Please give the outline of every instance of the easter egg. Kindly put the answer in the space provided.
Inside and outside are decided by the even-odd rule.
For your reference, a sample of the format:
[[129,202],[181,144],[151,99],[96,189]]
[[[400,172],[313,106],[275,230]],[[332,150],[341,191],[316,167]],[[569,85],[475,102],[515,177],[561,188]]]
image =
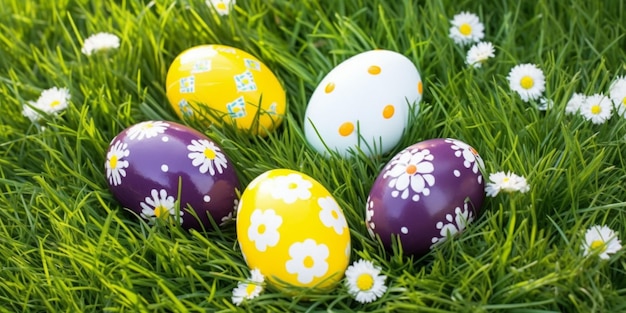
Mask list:
[[168,121],[146,121],[131,126],[118,134],[111,142],[106,154],[105,171],[109,189],[119,203],[152,224],[158,219],[181,224],[182,228],[212,229],[209,215],[217,225],[232,218],[237,200],[236,190],[241,187],[233,165],[220,146],[200,132],[183,125]]
[[309,101],[304,118],[304,131],[306,139],[315,150],[328,156],[328,150],[337,152],[341,156],[346,157],[353,151],[361,151],[369,156],[387,152],[398,143],[406,127],[410,113],[417,113],[422,95],[422,81],[419,73],[414,64],[406,57],[396,52],[385,50],[373,50],[358,54],[339,64],[324,77],[314,91]]
[[391,251],[392,245],[392,237],[398,238],[405,253],[415,255],[423,255],[452,236],[463,231],[479,214],[485,197],[483,177],[481,171],[484,166],[481,158],[475,149],[460,140],[438,138],[420,142],[405,148],[390,160],[379,174],[373,184],[366,203],[366,225],[371,237],[378,236],[385,247]]
[[258,59],[252,55],[236,48],[220,45],[200,45],[184,51],[174,59],[167,73],[166,82],[166,92],[169,102],[177,114],[183,118],[188,118],[200,121],[206,125],[219,124],[235,125],[239,129],[246,130],[253,134],[265,135],[279,126],[283,119],[286,108],[286,95],[284,90],[274,73]]
[[258,269],[273,284],[279,288],[286,289],[290,287],[310,287],[318,291],[326,291],[333,287],[343,276],[348,264],[351,250],[349,228],[342,210],[329,191],[314,179],[302,173],[286,169],[275,169],[266,172],[254,179],[243,192],[239,204],[236,221],[237,239],[248,266],[252,269]]

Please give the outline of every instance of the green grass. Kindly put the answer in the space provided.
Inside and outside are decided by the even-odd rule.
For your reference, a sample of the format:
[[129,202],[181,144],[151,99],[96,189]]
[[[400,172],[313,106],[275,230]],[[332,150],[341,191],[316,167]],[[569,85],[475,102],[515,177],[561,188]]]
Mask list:
[[[626,7],[621,0],[514,1],[411,1],[407,0],[285,1],[239,0],[236,11],[225,17],[214,16],[203,1],[79,0],[45,1],[0,0],[0,109],[0,312],[129,312],[286,311],[469,312],[496,311],[537,312],[626,312],[626,262],[623,250],[607,261],[583,257],[580,247],[588,226],[605,223],[626,239],[626,120],[616,115],[603,125],[594,125],[579,116],[566,115],[563,110],[572,93],[606,93],[611,80],[626,73]],[[231,303],[232,288],[249,274],[236,242],[234,224],[206,233],[146,226],[124,210],[108,191],[103,164],[110,139],[133,123],[151,119],[179,121],[165,98],[164,82],[169,64],[182,50],[204,43],[228,44],[256,55],[276,73],[287,92],[289,113],[279,130],[267,138],[251,138],[229,129],[213,127],[200,130],[221,144],[236,166],[243,186],[264,171],[275,168],[293,168],[314,177],[333,193],[346,214],[352,235],[353,259],[374,259],[388,277],[389,292],[372,304],[358,304],[341,285],[327,294],[311,296],[308,300],[285,295],[270,287],[259,297],[238,308]],[[436,137],[456,137],[474,146],[485,160],[487,172],[511,171],[527,177],[532,189],[526,194],[505,194],[487,199],[481,216],[462,234],[421,259],[387,252],[366,235],[364,203],[376,174],[393,155],[412,143]],[[324,159],[305,144],[302,127],[307,101],[319,81],[335,66],[354,54],[377,47],[403,53],[417,65],[425,84],[420,113],[394,151],[376,158]],[[464,9],[478,14],[485,25],[486,39],[496,45],[496,56],[478,70],[464,65],[465,50],[448,38],[449,20]],[[536,63],[546,74],[546,94],[556,105],[546,112],[537,111],[509,89],[506,77],[510,69],[519,63]],[[49,117],[43,131],[21,115],[22,105],[52,86],[70,88],[73,103],[57,118]],[[121,37],[121,49],[89,58],[79,52],[85,37],[104,30]]]

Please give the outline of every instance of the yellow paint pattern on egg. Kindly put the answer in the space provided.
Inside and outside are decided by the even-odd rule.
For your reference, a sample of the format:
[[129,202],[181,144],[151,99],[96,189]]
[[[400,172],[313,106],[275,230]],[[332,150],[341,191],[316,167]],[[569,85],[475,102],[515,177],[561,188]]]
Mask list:
[[353,123],[349,122],[344,122],[346,123],[341,124],[338,131],[340,135],[344,137],[348,136],[353,133],[354,129],[355,128]]
[[381,69],[380,67],[376,65],[373,65],[368,68],[368,73],[372,75],[377,75],[381,73]]
[[261,175],[251,182],[243,192],[237,216],[237,239],[250,269],[259,269],[269,282],[280,288],[291,287],[312,287],[318,291],[328,290],[336,285],[342,278],[349,262],[350,252],[350,232],[343,212],[328,190],[314,179],[302,173],[286,169],[274,169]]
[[393,105],[389,104],[384,107],[383,112],[382,114],[385,119],[389,119],[394,116],[395,110],[395,109]]
[[239,129],[263,136],[277,128],[282,122],[286,109],[286,96],[285,91],[276,77],[260,60],[244,51],[223,45],[200,45],[184,51],[175,58],[168,70],[166,81],[166,93],[170,104],[179,117],[201,121],[204,125],[219,124],[234,125]]

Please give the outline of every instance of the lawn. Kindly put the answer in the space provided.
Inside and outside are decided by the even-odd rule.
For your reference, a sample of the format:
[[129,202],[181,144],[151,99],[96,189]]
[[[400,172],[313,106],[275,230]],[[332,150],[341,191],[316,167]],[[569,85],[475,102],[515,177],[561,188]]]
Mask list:
[[[285,1],[238,0],[228,15],[221,15],[201,0],[74,0],[44,1],[0,0],[0,109],[0,312],[116,312],[299,311],[444,312],[626,312],[626,261],[623,249],[606,256],[586,252],[586,231],[596,225],[605,225],[618,234],[613,240],[626,239],[626,115],[617,103],[610,116],[594,121],[587,112],[570,112],[573,94],[610,96],[612,83],[626,74],[626,8],[622,0],[456,1],[365,0]],[[267,283],[259,296],[237,305],[232,302],[233,290],[251,275],[238,243],[235,221],[213,230],[191,230],[143,221],[126,210],[109,191],[105,165],[110,140],[130,126],[150,119],[188,124],[220,145],[233,163],[243,191],[254,178],[271,169],[291,169],[308,175],[328,189],[345,214],[352,241],[350,263],[362,259],[377,265],[385,277],[386,292],[370,303],[357,302],[343,282],[322,293],[298,290],[289,293]],[[484,179],[497,172],[514,173],[526,179],[529,191],[505,191],[486,197],[479,216],[460,235],[452,237],[425,255],[410,255],[398,249],[386,250],[367,233],[365,205],[375,179],[389,161],[406,147],[431,138],[454,138],[472,145],[484,160]],[[303,128],[307,104],[318,84],[332,69],[350,57],[376,48],[394,51],[406,56],[418,68],[423,84],[423,96],[416,116],[390,151],[370,157],[362,153],[324,156],[308,145]],[[281,126],[266,137],[251,135],[227,125],[207,126],[178,116],[166,97],[165,81],[170,64],[184,50],[202,44],[219,44],[238,48],[260,59],[276,76],[286,91],[287,109]],[[484,27],[484,40],[492,43],[496,52],[477,68],[465,62],[470,45],[459,45],[449,36],[454,16],[462,12],[476,13]],[[542,110],[540,98],[527,101],[511,88],[508,77],[513,67],[531,63],[545,75],[545,88],[540,95],[552,105]],[[66,87],[71,96],[66,109],[31,120],[24,113],[25,105],[37,100],[45,89]],[[87,55],[80,50],[88,37],[104,31],[120,38],[120,47]]]

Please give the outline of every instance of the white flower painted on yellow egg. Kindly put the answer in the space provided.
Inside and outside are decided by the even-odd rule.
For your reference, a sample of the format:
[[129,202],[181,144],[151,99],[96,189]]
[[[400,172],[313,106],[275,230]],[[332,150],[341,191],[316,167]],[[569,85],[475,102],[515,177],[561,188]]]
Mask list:
[[309,284],[317,277],[322,277],[327,273],[329,266],[327,259],[329,255],[329,248],[324,244],[317,244],[315,240],[311,239],[307,239],[303,242],[297,242],[292,244],[289,249],[289,255],[291,259],[287,261],[285,265],[288,273],[297,275],[297,282],[304,284]]
[[190,152],[188,156],[192,161],[192,165],[199,168],[200,173],[205,173],[209,170],[210,175],[215,175],[217,171],[220,175],[227,166],[227,161],[225,155],[219,151],[222,151],[213,142],[204,139],[191,141],[191,145],[186,146]]
[[292,204],[298,200],[308,200],[311,196],[310,190],[313,186],[311,182],[303,178],[303,176],[298,174],[293,173],[288,175],[275,177],[272,181],[272,185],[271,194],[274,199],[282,199],[287,204]]
[[106,170],[106,174],[110,184],[114,186],[120,185],[122,182],[122,177],[126,177],[126,172],[125,168],[129,167],[129,162],[123,159],[129,156],[130,152],[127,148],[127,143],[122,143],[119,139],[107,154],[107,160],[105,164]]
[[428,187],[432,187],[435,183],[435,177],[431,174],[434,170],[434,166],[431,162],[434,158],[428,149],[421,150],[415,149],[401,153],[391,161],[387,171],[383,174],[383,178],[392,177],[387,186],[396,189],[391,192],[392,197],[399,197],[403,199],[409,198],[411,189],[415,194],[410,199],[415,202],[420,200],[420,194],[427,196],[431,193]]
[[276,214],[276,212],[272,209],[263,210],[257,209],[250,215],[250,224],[248,228],[248,238],[255,243],[255,246],[258,251],[265,252],[268,247],[273,247],[278,244],[280,237],[278,230],[283,221],[282,217]]
[[345,229],[348,227],[346,219],[337,203],[332,197],[328,196],[329,197],[318,198],[318,204],[322,209],[319,213],[319,217],[323,224],[327,227],[333,228],[337,234],[342,235]]
[[131,127],[127,132],[128,138],[131,140],[141,140],[145,138],[148,139],[156,136],[165,132],[165,131],[170,125],[167,123],[160,121],[146,121],[137,124]]

